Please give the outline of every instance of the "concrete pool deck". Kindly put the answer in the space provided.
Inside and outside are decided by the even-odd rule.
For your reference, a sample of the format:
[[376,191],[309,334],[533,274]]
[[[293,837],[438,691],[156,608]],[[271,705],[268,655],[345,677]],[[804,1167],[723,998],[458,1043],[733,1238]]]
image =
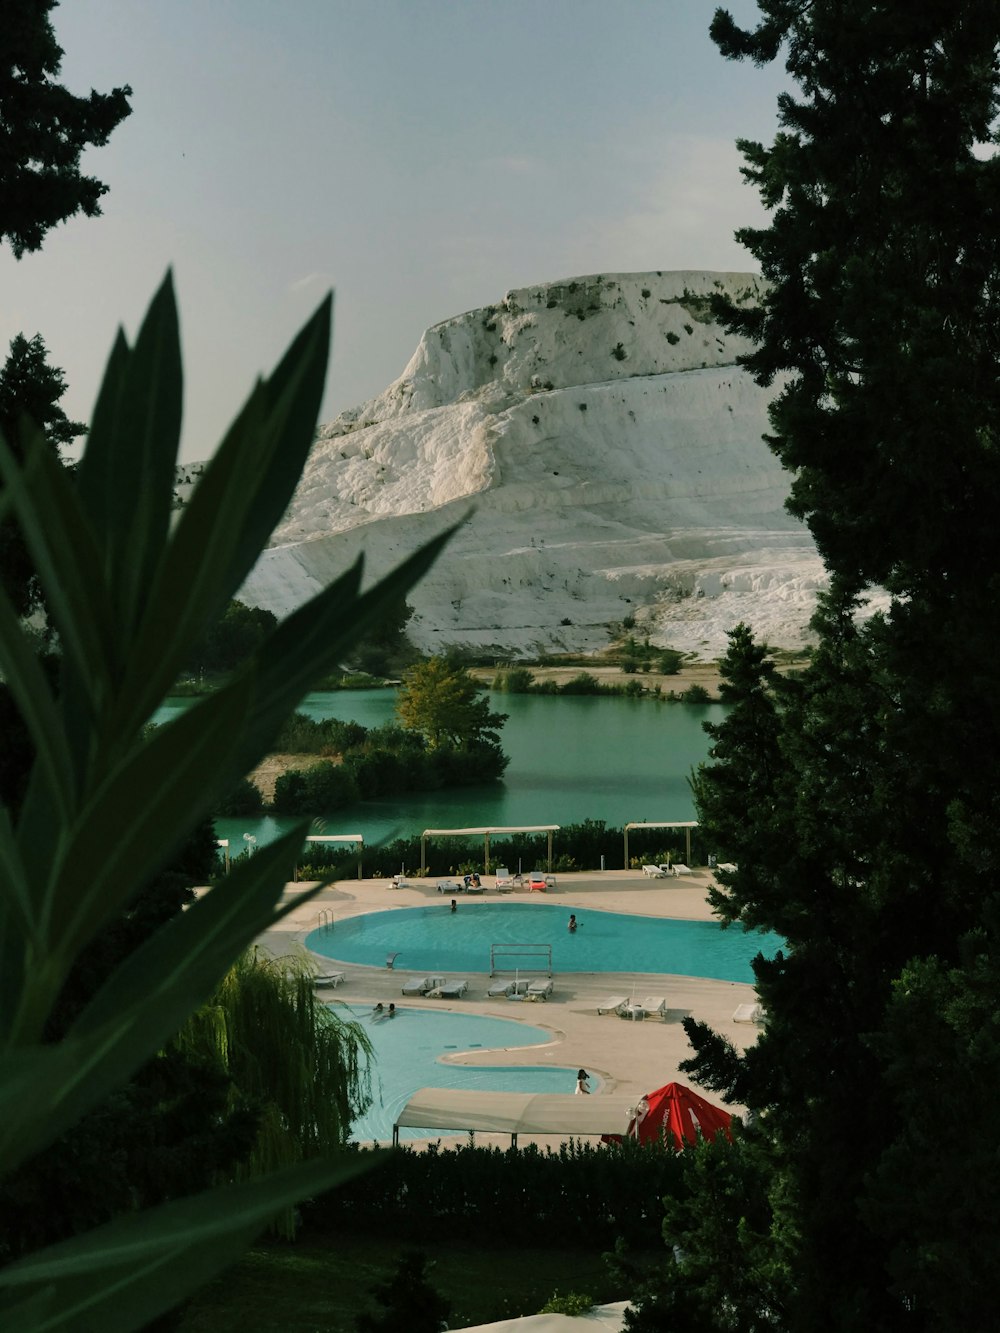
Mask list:
[[[402,983],[413,973],[403,966],[392,968],[337,963],[347,979],[340,987],[322,991],[324,998],[360,1005],[395,1002],[398,1009],[417,1008],[484,1014],[524,1022],[551,1032],[551,1044],[467,1053],[457,1062],[472,1065],[553,1065],[583,1068],[602,1079],[600,1091],[638,1097],[671,1081],[692,1082],[678,1067],[691,1052],[681,1022],[687,1015],[706,1022],[741,1050],[756,1041],[757,1029],[751,1024],[733,1022],[734,1009],[756,999],[752,985],[676,975],[620,972],[555,973],[552,997],[541,1003],[520,1003],[486,998],[492,980],[487,972],[465,974],[470,988],[462,999],[444,1000],[401,995]],[[632,914],[704,921],[713,921],[706,892],[713,879],[708,869],[695,869],[689,876],[650,880],[635,870],[557,874],[555,887],[544,899],[565,907],[567,916],[577,907]],[[341,880],[290,912],[278,928],[265,934],[258,943],[276,957],[294,951],[327,913],[335,923],[359,914],[443,902],[434,877],[394,891],[389,879]],[[635,1021],[597,1012],[597,1005],[612,995],[635,996],[637,1001],[655,995],[666,999],[667,1015]],[[498,899],[491,875],[483,881],[490,887],[475,901]],[[477,1134],[477,1141],[508,1144],[508,1136]],[[293,901],[308,885],[288,885],[284,901]],[[531,896],[523,889],[503,899],[516,901]],[[456,894],[460,908],[466,896]]]

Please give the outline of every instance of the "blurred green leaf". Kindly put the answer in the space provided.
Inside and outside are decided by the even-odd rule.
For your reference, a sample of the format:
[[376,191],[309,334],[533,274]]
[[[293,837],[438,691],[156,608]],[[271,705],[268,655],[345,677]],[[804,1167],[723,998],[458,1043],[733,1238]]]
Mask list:
[[232,769],[231,752],[248,710],[253,690],[252,678],[245,678],[202,700],[167,725],[159,728],[117,766],[83,807],[65,841],[52,892],[47,896],[45,920],[50,939],[57,950],[75,955],[108,917],[121,908],[149,876],[161,869],[191,826],[206,815]]
[[44,589],[49,614],[58,630],[66,657],[76,665],[90,702],[110,693],[111,661],[115,634],[110,604],[105,594],[98,542],[74,491],[72,481],[39,432],[33,435],[24,468],[17,463],[5,441],[0,436],[0,473],[20,525],[39,580]]

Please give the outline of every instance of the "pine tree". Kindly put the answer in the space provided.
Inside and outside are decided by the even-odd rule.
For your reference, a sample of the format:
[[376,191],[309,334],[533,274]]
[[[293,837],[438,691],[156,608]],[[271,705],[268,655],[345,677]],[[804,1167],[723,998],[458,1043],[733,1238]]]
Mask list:
[[21,0],[17,5],[6,5],[0,30],[0,240],[8,240],[16,257],[39,249],[48,230],[79,213],[94,217],[100,213],[100,200],[108,187],[98,179],[81,173],[80,158],[87,146],[103,146],[116,126],[130,114],[131,87],[123,86],[103,95],[91,89],[89,96],[76,96],[55,81],[60,71],[62,50],[56,41],[49,15],[58,0]]

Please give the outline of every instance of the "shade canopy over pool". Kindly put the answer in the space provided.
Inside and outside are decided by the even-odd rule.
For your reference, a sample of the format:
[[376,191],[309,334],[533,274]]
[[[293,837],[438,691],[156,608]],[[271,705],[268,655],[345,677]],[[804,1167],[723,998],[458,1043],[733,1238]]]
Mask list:
[[574,1136],[579,1135],[624,1134],[635,1110],[635,1098],[621,1095],[579,1096],[572,1094],[541,1094],[506,1092],[489,1092],[423,1087],[409,1097],[393,1126],[393,1143],[398,1142],[398,1131],[402,1126],[432,1130],[452,1130],[509,1133],[515,1145],[518,1134]]

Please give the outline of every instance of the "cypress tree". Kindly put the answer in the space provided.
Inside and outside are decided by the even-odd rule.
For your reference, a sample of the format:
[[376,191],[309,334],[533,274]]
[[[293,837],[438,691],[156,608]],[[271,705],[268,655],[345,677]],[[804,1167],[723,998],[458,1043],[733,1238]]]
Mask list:
[[[769,227],[739,233],[770,283],[758,309],[725,308],[726,323],[756,340],[746,363],[761,384],[776,386],[770,443],[792,474],[790,509],[808,523],[832,578],[813,625],[819,642],[811,665],[795,680],[779,682],[745,630],[734,634],[727,664],[732,709],[696,782],[700,818],[726,858],[739,864],[716,896],[723,919],[782,931],[789,947],[755,968],[768,1025],[745,1057],[701,1024],[687,1022],[695,1053],[687,1066],[702,1083],[749,1107],[747,1187],[769,1180],[771,1264],[762,1278],[758,1224],[743,1267],[704,1315],[707,1327],[811,1330],[955,1330],[989,1326],[993,1299],[990,1259],[1000,1242],[991,1199],[1000,1180],[992,1123],[1000,1093],[996,867],[1000,853],[1000,693],[996,658],[1000,531],[991,508],[1000,488],[997,418],[999,162],[992,152],[998,107],[1000,11],[981,0],[759,1],[760,25],[746,31],[720,10],[711,30],[726,57],[766,63],[783,51],[797,90],[779,99],[780,130],[772,146],[741,141],[746,170],[772,214]],[[712,1243],[692,1261],[670,1267],[667,1290],[690,1295]],[[646,1300],[632,1326],[658,1329],[678,1295]],[[693,1203],[720,1215],[720,1203],[692,1171]],[[865,596],[875,587],[890,593],[889,611],[866,619]]]

